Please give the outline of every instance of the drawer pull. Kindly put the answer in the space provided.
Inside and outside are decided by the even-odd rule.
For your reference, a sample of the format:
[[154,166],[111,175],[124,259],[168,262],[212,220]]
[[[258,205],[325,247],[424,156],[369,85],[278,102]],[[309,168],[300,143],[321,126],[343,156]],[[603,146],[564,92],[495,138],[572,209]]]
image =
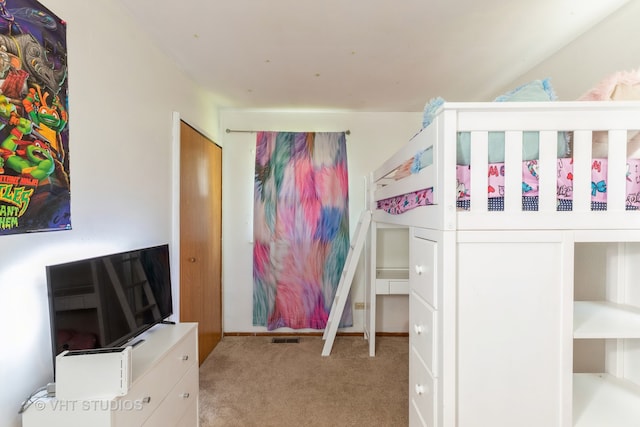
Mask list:
[[421,325],[416,325],[418,324],[414,325],[414,330],[417,335],[421,335],[424,331],[424,327]]
[[416,265],[415,267],[415,271],[417,275],[422,275],[422,274],[424,271],[424,267],[420,265]]
[[421,395],[424,394],[425,390],[423,385],[417,384],[416,383],[415,390],[415,391],[417,395]]
[[187,392],[184,393],[183,394],[182,392],[181,397],[185,399],[188,398],[189,398],[190,394]]
[[142,401],[143,404],[147,404],[150,403],[151,397],[149,396],[147,396],[143,398]]
[[189,356],[187,355],[183,355],[182,358],[183,361],[187,361],[189,358]]

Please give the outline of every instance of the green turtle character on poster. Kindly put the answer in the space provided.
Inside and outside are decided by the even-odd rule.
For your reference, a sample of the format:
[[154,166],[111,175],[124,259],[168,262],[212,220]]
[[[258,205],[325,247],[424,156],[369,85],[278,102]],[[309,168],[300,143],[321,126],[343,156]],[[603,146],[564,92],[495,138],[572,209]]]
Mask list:
[[33,0],[0,0],[0,235],[42,231],[71,229],[70,200],[67,76],[66,23],[38,2]]

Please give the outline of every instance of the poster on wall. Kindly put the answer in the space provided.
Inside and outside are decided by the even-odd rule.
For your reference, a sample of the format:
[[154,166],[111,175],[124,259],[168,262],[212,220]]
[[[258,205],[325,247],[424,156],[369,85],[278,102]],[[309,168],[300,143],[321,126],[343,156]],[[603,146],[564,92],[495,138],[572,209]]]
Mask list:
[[66,23],[38,2],[33,0],[0,0],[0,235],[71,229],[70,203],[67,68]]

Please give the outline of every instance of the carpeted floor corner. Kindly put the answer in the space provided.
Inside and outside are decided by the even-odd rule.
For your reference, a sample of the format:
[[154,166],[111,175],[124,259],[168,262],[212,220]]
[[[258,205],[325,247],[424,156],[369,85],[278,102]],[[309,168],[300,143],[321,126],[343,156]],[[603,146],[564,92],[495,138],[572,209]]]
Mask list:
[[408,337],[376,337],[377,348],[375,357],[368,356],[368,342],[359,336],[336,336],[331,355],[324,358],[321,354],[324,342],[320,336],[302,336],[299,343],[272,343],[272,336],[225,336],[200,368],[200,427],[339,427],[343,426],[382,427],[400,427],[408,425]]

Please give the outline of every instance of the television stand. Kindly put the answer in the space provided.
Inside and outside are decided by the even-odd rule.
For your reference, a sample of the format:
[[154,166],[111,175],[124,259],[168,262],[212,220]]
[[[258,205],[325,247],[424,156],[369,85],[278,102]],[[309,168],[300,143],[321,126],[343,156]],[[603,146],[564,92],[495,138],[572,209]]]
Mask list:
[[[148,425],[153,426],[198,426],[198,414],[199,378],[197,343],[197,323],[178,323],[173,326],[157,325],[139,336],[146,344],[133,349],[131,353],[131,385],[125,395],[119,396],[113,395],[107,396],[88,393],[75,400],[58,400],[54,397],[44,397],[36,399],[22,414],[22,427],[78,427],[97,426],[122,427]],[[98,361],[94,369],[102,369]]]

